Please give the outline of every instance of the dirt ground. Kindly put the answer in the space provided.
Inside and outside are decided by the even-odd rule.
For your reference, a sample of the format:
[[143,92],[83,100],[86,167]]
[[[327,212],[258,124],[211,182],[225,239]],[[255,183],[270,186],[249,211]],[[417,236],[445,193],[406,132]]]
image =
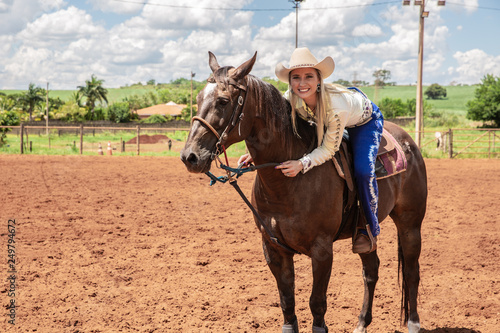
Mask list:
[[[276,285],[262,255],[261,238],[249,210],[229,184],[210,187],[206,176],[189,174],[177,157],[78,156],[1,156],[0,160],[0,236],[1,274],[0,297],[3,315],[0,331],[17,332],[281,332],[282,319]],[[424,222],[419,309],[423,332],[443,333],[500,332],[500,226],[498,210],[500,199],[500,160],[427,160],[429,195],[427,214]],[[350,252],[350,240],[334,243],[334,265],[329,290],[327,321],[331,332],[353,332],[362,301],[362,282],[360,259]],[[394,224],[389,219],[383,222],[378,251],[381,261],[380,279],[374,304],[374,320],[368,332],[407,332],[400,324],[400,290],[397,277],[397,245]],[[308,306],[312,278],[309,258],[296,255],[296,304],[301,332],[311,332],[312,318]],[[8,257],[8,219],[15,219],[15,297],[10,296]],[[238,182],[248,195],[254,175],[246,175]],[[8,323],[9,304],[15,300],[15,325]]]

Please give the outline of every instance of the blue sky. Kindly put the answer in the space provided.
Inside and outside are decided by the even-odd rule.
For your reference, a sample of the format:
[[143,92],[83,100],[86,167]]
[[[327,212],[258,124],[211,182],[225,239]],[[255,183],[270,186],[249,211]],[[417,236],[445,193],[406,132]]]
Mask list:
[[[52,89],[75,89],[93,74],[104,80],[107,87],[117,87],[153,79],[159,82],[169,82],[180,77],[188,78],[190,71],[197,73],[196,79],[202,80],[209,76],[207,51],[213,51],[221,65],[238,65],[258,51],[258,58],[252,73],[260,77],[274,77],[274,67],[279,61],[287,62],[295,46],[295,10],[288,0],[49,0],[0,0],[0,89],[26,89],[31,82],[44,87],[48,80]],[[391,70],[391,81],[401,84],[415,84],[417,75],[418,25],[419,8],[415,6],[402,6],[402,1],[380,0],[305,0],[299,10],[299,46],[308,46],[319,60],[330,54],[336,62],[336,71],[327,81],[340,79],[351,80],[355,77],[373,83],[372,73],[378,69]],[[485,74],[500,76],[500,44],[497,36],[500,32],[500,0],[447,0],[445,7],[437,7],[437,0],[426,0],[426,9],[431,13],[425,21],[424,84],[478,83]]]

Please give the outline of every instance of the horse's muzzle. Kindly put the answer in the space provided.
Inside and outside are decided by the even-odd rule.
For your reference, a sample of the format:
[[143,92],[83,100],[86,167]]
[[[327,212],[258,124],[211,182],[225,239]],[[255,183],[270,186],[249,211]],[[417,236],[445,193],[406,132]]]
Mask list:
[[180,157],[182,161],[185,165],[189,172],[196,173],[204,173],[210,171],[211,161],[210,155],[211,156],[209,152],[197,152],[190,148],[186,147],[181,151]]

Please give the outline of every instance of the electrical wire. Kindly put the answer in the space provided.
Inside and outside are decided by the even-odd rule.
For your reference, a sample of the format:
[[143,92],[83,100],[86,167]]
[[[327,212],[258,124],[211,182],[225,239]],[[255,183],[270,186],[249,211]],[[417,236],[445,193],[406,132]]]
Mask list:
[[[155,6],[179,9],[198,9],[207,10],[230,11],[241,11],[260,12],[283,11],[293,11],[295,8],[277,8],[261,9],[257,8],[255,9],[245,8],[201,7],[190,6],[174,5],[155,3],[148,2],[144,1],[122,0],[112,0],[118,2],[142,5]],[[323,10],[336,9],[357,8],[391,4],[396,3],[400,3],[400,0],[395,0],[391,1],[387,1],[368,4],[349,5],[337,6],[318,7],[312,8],[299,8],[302,10]],[[460,3],[453,2],[448,0],[446,4],[457,6],[475,8],[480,9],[500,11],[500,8],[487,7],[477,6]]]
[[[152,3],[143,1],[123,0],[112,0],[117,2],[137,4],[147,5],[181,9],[197,9],[210,10],[233,11],[251,11],[255,12],[262,11],[291,11],[295,8],[281,8],[259,9],[243,8],[203,7],[188,6],[176,5],[172,5],[156,3]],[[354,8],[365,7],[395,3],[399,3],[401,0],[393,0],[391,1],[387,1],[375,3],[367,4],[352,5],[338,6],[318,7],[314,8],[301,8],[301,10],[320,10],[335,9]]]

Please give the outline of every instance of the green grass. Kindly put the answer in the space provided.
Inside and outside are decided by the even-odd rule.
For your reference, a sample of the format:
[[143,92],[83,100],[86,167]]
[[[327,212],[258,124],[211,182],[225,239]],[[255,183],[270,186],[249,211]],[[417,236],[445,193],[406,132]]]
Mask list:
[[[437,113],[442,113],[451,112],[461,116],[465,116],[467,112],[466,103],[470,100],[474,99],[474,94],[477,86],[446,86],[447,94],[446,98],[434,100],[428,99],[424,96],[424,100],[428,103],[432,105]],[[382,99],[387,97],[395,99],[399,98],[404,101],[416,98],[416,86],[388,86],[375,90],[374,86],[360,88],[367,94],[367,96],[376,103]],[[423,88],[423,94],[427,88],[425,85]]]
[[[51,130],[50,135],[50,148],[48,137],[44,134],[32,133],[28,135],[28,138],[24,137],[24,154],[47,155],[80,155],[80,136],[76,134],[58,134],[57,130]],[[105,155],[107,148],[107,143],[110,142],[115,149],[112,154],[119,155],[130,156],[137,155],[137,144],[127,144],[125,152],[121,152],[120,142],[126,142],[131,139],[136,137],[135,129],[130,131],[109,131],[93,134],[85,134],[83,138],[83,155],[96,155],[98,151],[99,142]],[[167,144],[140,144],[140,155],[153,156],[178,156],[187,138],[188,131],[162,132],[148,132],[143,134],[151,135],[158,134],[162,134],[166,135],[173,140],[172,150],[169,152]],[[7,143],[0,148],[0,154],[20,154],[20,137],[16,134],[8,133],[6,139]],[[227,150],[228,157],[238,157],[245,153],[246,148],[243,141],[234,145]],[[33,150],[29,150],[30,140],[32,149]]]
[[[141,96],[151,91],[155,92],[155,88],[151,86],[133,86],[135,87],[111,88],[107,88],[108,92],[107,96],[109,104],[122,101],[125,98],[130,96],[135,95]],[[70,100],[73,93],[77,91],[76,87],[75,90],[49,90],[49,97],[54,98],[59,97],[61,100],[66,101]],[[7,94],[22,93],[26,90],[0,90],[0,92]]]
[[[425,100],[435,108],[430,115],[424,114],[424,127],[425,131],[422,141],[423,148],[422,152],[425,157],[448,157],[447,153],[435,150],[435,138],[433,134],[437,131],[444,132],[451,128],[473,128],[476,124],[466,119],[466,102],[474,98],[475,86],[447,86],[447,97],[439,100]],[[79,154],[79,135],[66,134],[59,137],[56,130],[51,133],[51,145],[50,149],[45,135],[31,134],[28,140],[33,142],[33,150],[30,154],[47,154],[52,155]],[[136,136],[135,131],[108,131],[110,132],[84,136],[84,155],[96,155],[98,143],[101,142],[105,151],[108,140],[118,146],[121,140],[127,141]],[[415,98],[416,92],[416,86],[388,86],[376,91],[373,86],[361,88],[370,98],[376,101],[385,97],[402,99],[404,101]],[[166,134],[176,142],[171,151],[159,147],[160,151],[152,151],[151,146],[141,145],[141,155],[165,156],[178,156],[187,136],[187,131],[166,132],[160,132],[156,134]],[[150,86],[133,86],[135,87],[113,88],[108,89],[108,99],[110,103],[120,101],[131,95],[142,95],[155,90]],[[15,135],[9,133],[7,137],[8,144],[0,148],[0,154],[18,154],[20,150],[19,138]],[[237,157],[245,152],[245,143],[239,143],[228,149],[228,156]],[[68,100],[75,90],[55,90],[50,92],[50,97],[59,97],[63,100]],[[127,151],[123,153],[114,151],[118,154],[127,155],[136,155],[136,148],[132,146],[127,146]],[[406,125],[405,130],[414,136],[415,122]],[[8,93],[23,92],[19,90],[2,91]],[[485,151],[481,147],[477,151]],[[76,141],[76,147],[72,143]]]

